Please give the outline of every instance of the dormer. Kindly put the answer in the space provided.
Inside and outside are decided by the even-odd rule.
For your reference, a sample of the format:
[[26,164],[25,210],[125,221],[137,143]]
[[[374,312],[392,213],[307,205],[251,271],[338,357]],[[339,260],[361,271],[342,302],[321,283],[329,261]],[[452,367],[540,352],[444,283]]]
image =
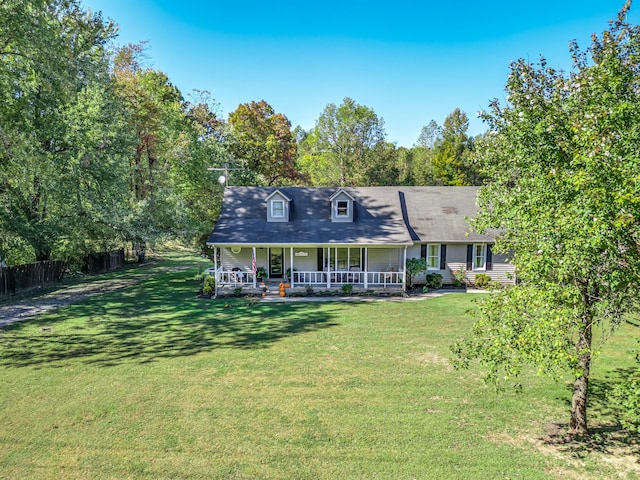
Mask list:
[[276,190],[268,196],[266,200],[267,204],[267,222],[288,222],[289,220],[290,205],[291,199],[278,190]]
[[331,218],[332,222],[353,222],[354,218],[354,197],[353,197],[343,189],[339,189],[330,197],[331,207]]

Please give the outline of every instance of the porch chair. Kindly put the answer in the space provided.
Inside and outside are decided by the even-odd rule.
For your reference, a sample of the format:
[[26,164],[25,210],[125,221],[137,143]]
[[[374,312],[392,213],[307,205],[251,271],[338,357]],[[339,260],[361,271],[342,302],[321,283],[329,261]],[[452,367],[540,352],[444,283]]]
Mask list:
[[[349,283],[359,283],[359,277],[360,277],[358,273],[351,273],[348,275],[348,279]],[[361,270],[359,266],[351,266],[349,269],[350,272],[361,272]]]
[[243,283],[244,281],[244,275],[245,275],[239,267],[233,267],[232,270],[231,280],[235,283]]
[[384,288],[386,288],[386,284],[389,282],[391,283],[393,280],[395,272],[395,267],[391,265],[389,265],[386,271],[383,275]]

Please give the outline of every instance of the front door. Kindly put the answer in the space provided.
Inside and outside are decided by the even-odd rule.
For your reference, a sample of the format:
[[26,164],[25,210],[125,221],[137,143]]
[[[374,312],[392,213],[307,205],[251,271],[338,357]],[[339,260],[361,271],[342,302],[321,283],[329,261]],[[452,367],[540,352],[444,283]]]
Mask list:
[[269,278],[283,278],[283,248],[270,248],[270,254],[269,252],[270,259],[269,263],[270,267]]

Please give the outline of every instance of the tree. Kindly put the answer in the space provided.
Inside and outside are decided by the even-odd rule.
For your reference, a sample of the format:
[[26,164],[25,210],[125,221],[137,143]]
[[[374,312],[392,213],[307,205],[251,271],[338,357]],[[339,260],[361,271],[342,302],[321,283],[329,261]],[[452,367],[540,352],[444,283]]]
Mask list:
[[118,203],[121,192],[117,167],[109,165],[110,159],[116,159],[126,137],[120,128],[121,112],[110,85],[105,44],[115,33],[114,25],[104,22],[99,15],[84,12],[76,0],[8,0],[0,4],[0,159],[0,244],[0,256],[11,257],[10,249],[18,248],[23,251],[13,258],[33,257],[38,260],[48,260],[53,252],[63,250],[63,254],[84,249],[85,244],[111,238],[117,228],[111,221],[112,215],[105,213],[111,203]]
[[476,176],[471,162],[473,146],[473,139],[467,135],[469,122],[467,115],[457,107],[453,112],[446,117],[443,127],[438,133],[437,129],[434,134],[441,133],[434,140],[432,163],[434,176],[437,182],[446,185],[470,185],[475,184]]
[[417,143],[417,146],[422,147],[426,149],[430,149],[434,147],[438,139],[441,138],[442,132],[442,128],[438,125],[436,121],[432,119],[427,125],[422,127]]
[[177,237],[188,227],[188,217],[183,198],[176,191],[171,172],[177,158],[184,157],[190,141],[189,135],[185,130],[185,118],[181,93],[163,72],[149,68],[143,68],[140,59],[144,51],[144,44],[125,46],[117,52],[114,62],[113,74],[119,95],[126,106],[129,128],[135,137],[136,146],[129,158],[129,182],[131,198],[127,220],[126,234],[127,240],[140,245],[166,238]]
[[481,305],[472,335],[455,346],[461,366],[478,357],[492,379],[517,376],[526,365],[534,365],[541,373],[557,375],[567,371],[574,377],[569,432],[575,435],[587,435],[587,398],[592,357],[599,347],[593,344],[593,328],[601,329],[605,339],[637,305],[640,276],[640,133],[640,59],[637,54],[640,43],[640,28],[625,23],[629,2],[602,36],[595,36],[587,53],[572,45],[574,68],[568,76],[549,67],[543,58],[537,67],[520,59],[512,64],[507,84],[508,105],[493,101],[486,116],[491,132],[481,143],[480,158],[489,182],[479,192],[480,215],[474,223],[476,230],[501,229],[494,251],[511,252],[518,271],[518,285],[487,297]]
[[229,124],[231,128],[231,133],[229,149],[233,155],[249,169],[262,176],[268,185],[272,185],[278,182],[300,180],[300,175],[295,166],[295,160],[297,152],[297,145],[291,129],[291,123],[284,114],[276,113],[266,101],[262,100],[239,105],[237,109],[229,115]]
[[206,175],[208,167],[220,167],[231,162],[231,156],[224,141],[227,127],[225,122],[219,118],[216,112],[217,105],[207,92],[196,91],[192,96],[192,100],[183,105],[186,117],[185,130],[188,137],[188,147],[175,159],[171,172],[176,191],[184,201],[189,226],[182,234],[183,240],[196,243],[204,253],[207,249],[206,242],[211,231],[212,222],[220,213],[223,186],[218,183],[213,173]]
[[329,104],[317,120],[315,127],[307,138],[306,157],[301,157],[300,164],[305,172],[310,174],[313,185],[368,185],[370,179],[367,172],[371,173],[370,163],[376,159],[372,154],[377,147],[384,153],[388,153],[384,143],[385,136],[383,119],[379,118],[372,109],[357,103],[352,99],[347,97],[340,106]]

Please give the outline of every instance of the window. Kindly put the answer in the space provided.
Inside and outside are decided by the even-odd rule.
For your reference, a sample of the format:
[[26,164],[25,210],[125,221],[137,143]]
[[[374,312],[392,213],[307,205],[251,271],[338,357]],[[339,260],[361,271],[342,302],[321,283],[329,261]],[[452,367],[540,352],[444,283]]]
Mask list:
[[426,250],[426,265],[428,270],[440,270],[440,244],[428,244]]
[[348,201],[344,200],[338,200],[336,206],[337,210],[336,215],[338,217],[349,217]]
[[473,270],[484,270],[486,266],[486,245],[482,244],[473,244]]
[[331,259],[330,266],[332,270],[341,270],[345,271],[350,269],[350,267],[361,267],[361,256],[362,252],[361,248],[331,248],[330,255],[331,253]]
[[275,218],[275,217],[280,218],[284,217],[284,201],[282,200],[272,200],[271,205],[271,216]]

